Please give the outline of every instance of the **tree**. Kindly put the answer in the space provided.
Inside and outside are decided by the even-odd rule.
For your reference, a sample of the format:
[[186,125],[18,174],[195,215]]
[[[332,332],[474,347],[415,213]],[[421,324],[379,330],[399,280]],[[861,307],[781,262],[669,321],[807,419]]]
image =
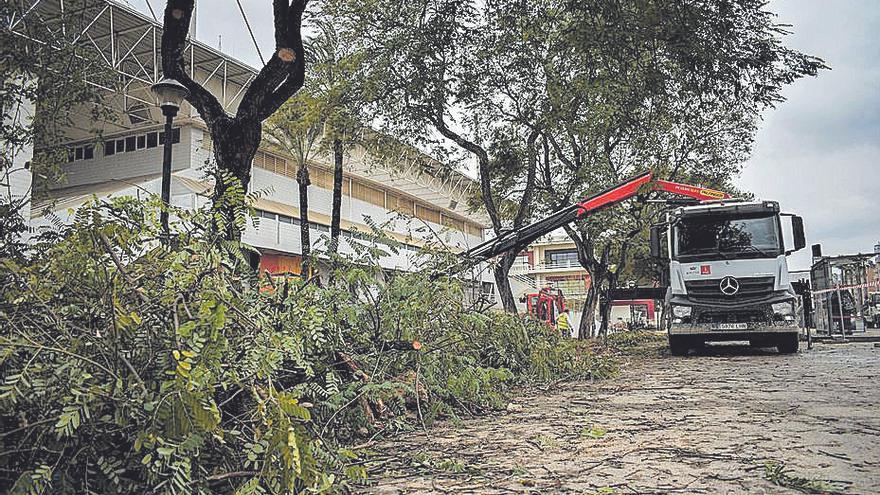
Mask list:
[[311,249],[308,226],[308,191],[309,179],[308,162],[323,155],[333,154],[333,181],[330,241],[327,249],[328,253],[336,253],[341,233],[341,211],[344,155],[347,149],[356,144],[363,133],[363,127],[357,107],[360,102],[357,85],[358,57],[345,51],[344,42],[327,18],[317,18],[314,23],[319,34],[305,41],[306,56],[312,61],[312,69],[305,79],[304,88],[297,96],[282,106],[281,110],[267,121],[265,128],[270,142],[296,158],[298,165],[297,179],[299,186],[299,199],[301,215],[301,234],[303,254],[303,276],[307,276]]
[[[519,228],[530,217],[537,158],[535,145],[540,127],[534,107],[535,95],[543,82],[527,69],[536,62],[528,53],[529,25],[542,13],[519,2],[492,2],[486,5],[466,0],[431,0],[421,3],[403,3],[387,0],[367,3],[339,0],[333,3],[335,15],[365,58],[365,91],[380,131],[414,146],[430,147],[440,155],[450,147],[476,162],[480,181],[480,202],[488,215],[496,236],[509,228]],[[517,253],[509,253],[499,258],[494,270],[494,276],[505,310],[515,313],[516,305],[507,275]],[[499,21],[504,21],[503,32],[499,33]]]
[[[686,4],[664,2],[582,3],[571,4],[567,14],[554,20],[561,37],[573,49],[567,63],[549,74],[548,97],[554,124],[547,134],[553,165],[547,165],[542,175],[546,205],[553,209],[589,192],[598,191],[634,173],[652,169],[656,177],[693,182],[731,191],[731,183],[749,154],[760,112],[782,100],[781,88],[800,77],[814,75],[825,65],[818,59],[787,48],[781,42],[782,30],[759,1],[723,2],[699,1]],[[592,316],[600,290],[616,287],[618,278],[632,259],[632,249],[643,245],[647,227],[657,216],[645,205],[635,203],[593,216],[567,232],[577,246],[579,259],[592,278],[581,320],[581,335],[592,334]],[[603,311],[603,328],[607,328],[608,306]]]
[[309,90],[303,90],[282,106],[280,110],[270,117],[265,126],[267,138],[272,144],[284,150],[296,159],[297,167],[296,179],[298,184],[302,259],[302,277],[308,279],[311,251],[308,192],[310,182],[308,165],[319,153],[320,140],[324,125],[323,102]]
[[308,41],[307,49],[313,61],[313,68],[310,77],[316,92],[321,95],[324,112],[324,134],[322,140],[322,148],[332,153],[333,159],[333,184],[329,252],[336,254],[341,233],[341,209],[344,155],[349,148],[359,142],[365,127],[361,113],[359,109],[362,103],[360,81],[362,57],[351,50],[348,41],[340,31],[334,26],[332,18],[325,16],[316,20],[315,24],[320,34]]
[[[213,154],[219,169],[228,172],[247,190],[251,176],[251,165],[262,138],[261,124],[304,85],[305,59],[301,31],[303,13],[308,0],[273,0],[275,43],[275,52],[251,83],[245,92],[234,116],[227,113],[215,96],[190,77],[184,67],[184,50],[194,6],[194,0],[168,0],[165,9],[161,53],[164,76],[179,80],[189,91],[188,102],[195,108],[210,130],[213,142]],[[230,185],[219,179],[215,187],[215,196],[219,198]],[[228,237],[237,238],[241,234],[230,220]]]
[[10,2],[0,3],[0,18],[5,26],[0,31],[0,70],[4,75],[0,83],[0,191],[0,259],[17,259],[26,249],[23,239],[27,236],[30,204],[34,196],[39,196],[49,185],[62,180],[60,164],[67,162],[66,131],[73,122],[72,114],[87,112],[95,120],[108,118],[113,114],[103,103],[103,93],[97,87],[113,87],[114,75],[94,53],[78,44],[75,37],[87,23],[85,13],[101,8],[97,0],[81,2],[75,13],[68,11],[62,12],[50,25],[44,22],[22,22],[27,6]]

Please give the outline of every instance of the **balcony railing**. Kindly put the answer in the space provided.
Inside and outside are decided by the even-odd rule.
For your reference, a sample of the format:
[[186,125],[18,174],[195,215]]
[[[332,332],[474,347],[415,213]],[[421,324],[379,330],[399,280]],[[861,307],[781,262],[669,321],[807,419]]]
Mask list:
[[515,263],[511,268],[510,272],[513,274],[519,274],[532,273],[540,271],[561,270],[581,270],[582,266],[575,260],[568,260],[570,261],[554,262],[542,262],[531,265],[527,263]]

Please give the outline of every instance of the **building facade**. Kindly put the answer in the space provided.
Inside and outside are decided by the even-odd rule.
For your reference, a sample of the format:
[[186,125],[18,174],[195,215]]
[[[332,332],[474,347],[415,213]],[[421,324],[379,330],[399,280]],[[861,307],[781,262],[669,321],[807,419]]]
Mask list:
[[[161,23],[115,0],[103,0],[92,10],[77,17],[79,24],[68,26],[68,32],[83,44],[83,49],[96,52],[123,81],[117,88],[105,88],[104,102],[115,114],[113,119],[93,121],[89,107],[75,113],[67,130],[69,159],[62,167],[64,182],[48,185],[48,197],[31,206],[32,231],[51,227],[53,221],[68,221],[69,212],[94,196],[101,198],[126,196],[143,198],[160,193],[163,144],[167,138],[173,142],[171,204],[185,208],[196,208],[208,203],[212,184],[204,171],[213,161],[211,136],[195,110],[184,103],[169,137],[163,131],[161,114],[148,88],[161,78],[159,63]],[[430,175],[423,165],[431,159],[417,153],[408,153],[409,159],[390,164],[373,162],[362,149],[355,149],[346,154],[341,221],[344,234],[340,252],[352,252],[354,243],[364,243],[376,227],[403,247],[396,252],[389,248],[379,262],[387,270],[416,270],[423,260],[415,253],[426,244],[443,245],[456,252],[483,242],[486,223],[484,215],[466,209],[466,199],[476,188],[473,180],[457,172]],[[299,273],[301,263],[299,194],[295,177],[297,164],[291,157],[263,145],[253,161],[250,191],[259,193],[254,205],[257,215],[246,227],[241,239],[261,251],[260,268],[273,273]],[[185,49],[190,76],[210,90],[227,110],[233,112],[257,70],[193,39]],[[329,235],[333,175],[330,160],[320,156],[310,163],[309,216],[313,248],[320,250]],[[30,16],[62,18],[65,4],[62,0],[38,0],[15,21],[24,34]],[[479,291],[494,295],[491,274],[484,271],[476,285]]]
[[[545,287],[561,289],[566,300],[566,305],[571,311],[573,328],[577,328],[581,315],[581,311],[590,283],[590,276],[578,261],[576,246],[566,234],[561,232],[554,232],[537,240],[518,256],[510,271],[510,276],[515,297],[519,302],[525,294],[536,292]],[[526,309],[525,304],[520,303],[522,311]]]

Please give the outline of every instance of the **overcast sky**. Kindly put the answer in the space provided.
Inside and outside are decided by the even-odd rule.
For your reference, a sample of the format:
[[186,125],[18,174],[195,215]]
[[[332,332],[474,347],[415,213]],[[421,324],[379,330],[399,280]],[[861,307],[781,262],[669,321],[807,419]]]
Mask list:
[[[783,92],[788,100],[766,114],[757,136],[756,147],[740,181],[742,187],[755,193],[757,197],[778,200],[784,209],[804,216],[808,244],[822,243],[824,254],[843,254],[872,251],[874,244],[880,240],[880,42],[880,3],[876,0],[773,0],[769,8],[778,14],[780,22],[791,24],[793,33],[785,39],[788,46],[823,58],[831,68],[815,78],[799,80]],[[792,257],[792,269],[809,268],[810,255],[808,248]]]
[[[768,8],[779,15],[779,22],[792,25],[793,33],[784,40],[788,46],[823,58],[832,69],[821,73],[817,78],[800,80],[783,91],[788,100],[766,114],[757,136],[755,151],[740,180],[740,185],[760,198],[778,200],[784,209],[802,215],[805,220],[808,244],[821,243],[825,254],[869,252],[880,239],[880,0],[772,0]],[[198,0],[197,37],[215,48],[222,41],[223,51],[256,67],[262,65],[234,1]],[[264,56],[271,56],[273,41],[270,0],[241,0]],[[792,257],[791,269],[809,268],[810,256],[808,248]],[[128,0],[139,10],[147,13],[146,0]],[[165,3],[161,0],[151,0],[159,16]]]

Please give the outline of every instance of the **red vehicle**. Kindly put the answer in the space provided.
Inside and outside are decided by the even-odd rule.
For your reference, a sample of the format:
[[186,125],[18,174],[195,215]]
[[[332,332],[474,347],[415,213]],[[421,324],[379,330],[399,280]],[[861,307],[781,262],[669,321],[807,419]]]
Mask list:
[[537,293],[526,294],[523,299],[527,306],[527,312],[538,320],[543,321],[550,325],[555,326],[558,316],[566,309],[565,304],[565,299],[561,289],[549,287],[545,287]]

